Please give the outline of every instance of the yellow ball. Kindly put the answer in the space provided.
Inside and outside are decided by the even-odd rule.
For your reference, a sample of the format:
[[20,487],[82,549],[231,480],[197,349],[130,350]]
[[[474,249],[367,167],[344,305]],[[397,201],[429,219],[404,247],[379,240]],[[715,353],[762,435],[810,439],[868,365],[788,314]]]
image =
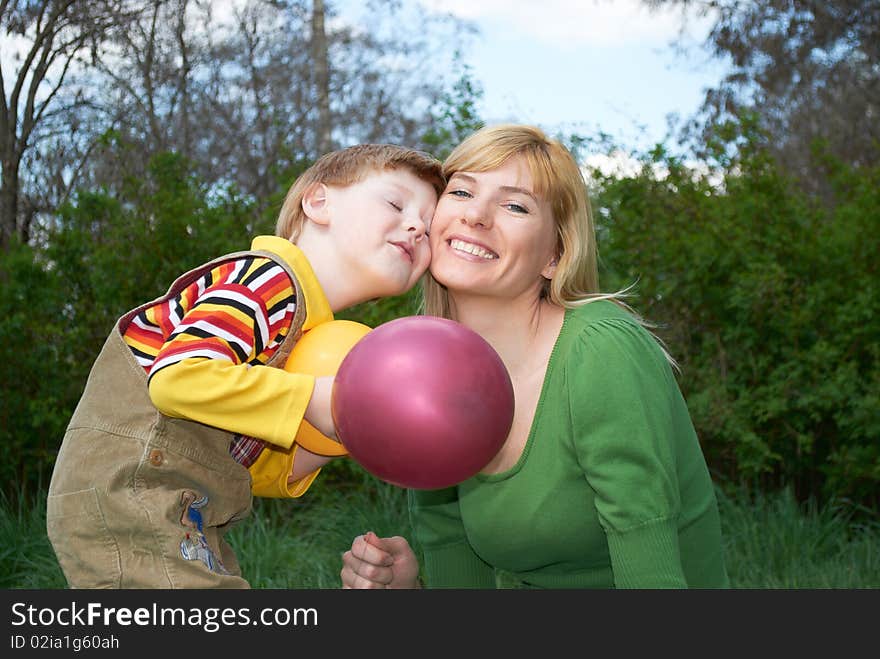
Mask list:
[[[366,325],[348,320],[333,320],[318,325],[303,334],[293,348],[284,366],[284,370],[295,373],[304,373],[320,377],[335,375],[344,358],[357,342],[372,329]],[[336,456],[346,455],[347,451],[340,443],[322,434],[304,419],[294,441],[304,448],[319,455]]]

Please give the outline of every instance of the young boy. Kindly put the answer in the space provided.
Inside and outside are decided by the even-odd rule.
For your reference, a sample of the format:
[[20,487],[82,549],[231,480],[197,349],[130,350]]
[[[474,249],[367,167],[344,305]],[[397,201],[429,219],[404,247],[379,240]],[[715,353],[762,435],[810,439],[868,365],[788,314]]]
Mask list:
[[[336,438],[329,405],[333,379],[286,372],[282,366],[301,333],[332,319],[334,312],[367,300],[409,291],[429,265],[430,253],[426,232],[444,182],[439,161],[419,152],[390,145],[361,145],[324,155],[293,184],[283,204],[274,236],[256,236],[249,251],[224,255],[179,277],[165,295],[120,317],[92,368],[81,399],[67,428],[52,476],[47,503],[47,533],[71,588],[247,588],[234,554],[223,536],[232,523],[248,516],[252,503],[250,467],[262,445],[247,438],[258,437],[282,449],[290,449],[303,418],[326,437]],[[290,489],[302,495],[328,457],[297,447],[294,451]]]

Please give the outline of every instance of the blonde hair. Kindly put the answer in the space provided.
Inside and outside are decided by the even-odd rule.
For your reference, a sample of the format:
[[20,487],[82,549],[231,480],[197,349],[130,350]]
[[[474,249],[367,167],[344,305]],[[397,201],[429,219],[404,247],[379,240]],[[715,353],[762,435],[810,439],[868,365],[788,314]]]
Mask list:
[[301,232],[305,217],[302,207],[302,200],[308,189],[316,183],[338,186],[345,186],[357,183],[373,173],[389,170],[405,170],[431,185],[439,196],[445,188],[445,180],[440,161],[428,154],[417,150],[389,144],[361,144],[325,154],[298,177],[286,194],[276,225],[276,235],[296,242]]
[[[545,280],[542,296],[558,306],[573,307],[595,300],[616,297],[611,294],[600,294],[598,284],[598,260],[593,217],[585,180],[571,153],[558,141],[548,137],[540,128],[525,125],[502,124],[486,127],[472,134],[456,147],[444,162],[443,171],[447,180],[459,171],[480,172],[489,171],[501,166],[513,156],[524,157],[532,177],[535,193],[550,204],[556,228],[556,251],[558,262],[553,280]],[[450,318],[448,292],[428,273],[423,284],[424,313]]]
[[[550,204],[555,225],[557,266],[552,280],[545,280],[541,295],[553,304],[567,308],[572,308],[604,299],[610,299],[627,309],[640,324],[655,337],[670,364],[678,367],[661,340],[651,331],[654,327],[624,302],[632,286],[613,293],[600,293],[598,281],[598,254],[595,228],[587,186],[582,173],[570,151],[557,140],[550,138],[539,128],[526,125],[500,124],[480,129],[461,142],[444,161],[443,173],[447,180],[458,172],[484,172],[499,168],[512,157],[523,156],[531,175],[535,193]],[[452,319],[448,292],[428,271],[422,282],[422,313]]]

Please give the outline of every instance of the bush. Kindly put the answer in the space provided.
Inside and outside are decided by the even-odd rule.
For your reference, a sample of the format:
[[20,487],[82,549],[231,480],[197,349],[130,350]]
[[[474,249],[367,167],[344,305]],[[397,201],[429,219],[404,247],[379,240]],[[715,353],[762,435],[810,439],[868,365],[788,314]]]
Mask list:
[[680,381],[712,469],[727,480],[771,491],[790,484],[800,499],[843,497],[875,504],[880,490],[880,367],[880,297],[877,290],[876,228],[880,223],[880,170],[859,170],[828,163],[834,199],[811,198],[780,172],[767,155],[745,143],[738,161],[725,163],[719,185],[659,149],[645,159],[641,173],[621,179],[597,176],[595,193],[605,287],[620,288],[637,280],[635,307],[658,326],[657,332],[682,366]]
[[145,179],[130,178],[121,197],[102,191],[82,192],[60,210],[55,225],[47,230],[44,249],[14,243],[0,254],[0,353],[1,442],[7,449],[7,459],[0,464],[0,476],[8,493],[25,493],[47,481],[65,428],[84,387],[89,370],[112,326],[122,312],[162,295],[178,275],[217,255],[249,247],[254,228],[250,204],[228,191],[219,191],[203,184],[192,175],[185,160],[174,154],[160,154],[150,164]]

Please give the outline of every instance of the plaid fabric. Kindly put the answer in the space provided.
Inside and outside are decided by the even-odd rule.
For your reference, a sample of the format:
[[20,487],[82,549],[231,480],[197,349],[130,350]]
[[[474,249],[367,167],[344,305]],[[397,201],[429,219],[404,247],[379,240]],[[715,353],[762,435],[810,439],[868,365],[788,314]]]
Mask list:
[[234,460],[248,469],[258,458],[266,445],[265,441],[252,437],[241,435],[236,435],[230,445],[230,454]]

